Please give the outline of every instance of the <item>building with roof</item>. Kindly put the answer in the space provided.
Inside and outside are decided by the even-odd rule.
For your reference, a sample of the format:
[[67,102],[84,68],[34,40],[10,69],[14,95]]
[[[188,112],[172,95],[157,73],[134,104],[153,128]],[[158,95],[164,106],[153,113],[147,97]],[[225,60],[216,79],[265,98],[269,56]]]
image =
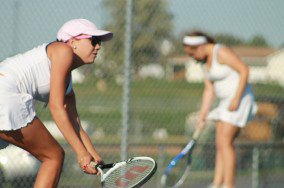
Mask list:
[[[280,65],[284,60],[284,49],[266,48],[262,48],[240,47],[233,47],[232,49],[240,58],[243,62],[249,66],[250,71],[249,82],[254,83],[276,82],[284,86],[284,74],[280,74],[284,72],[284,67]],[[167,78],[173,80],[181,80],[185,79],[189,82],[202,82],[203,78],[203,72],[200,64],[196,63],[195,60],[187,56],[182,56],[180,57],[174,57],[169,59],[166,70],[167,74]]]

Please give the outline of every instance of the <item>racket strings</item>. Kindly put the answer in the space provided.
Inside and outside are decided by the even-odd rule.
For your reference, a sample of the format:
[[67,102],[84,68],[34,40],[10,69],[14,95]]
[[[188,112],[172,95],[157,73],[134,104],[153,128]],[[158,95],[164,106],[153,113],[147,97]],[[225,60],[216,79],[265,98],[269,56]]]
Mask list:
[[134,161],[128,162],[123,165],[117,164],[120,166],[109,173],[105,180],[105,186],[114,188],[117,187],[133,187],[136,185],[148,176],[150,175],[153,170],[155,164],[151,161],[145,160],[136,160]]
[[185,156],[184,157],[177,161],[175,165],[171,170],[169,174],[168,175],[167,174],[166,185],[172,186],[176,184],[179,179],[181,179],[188,167],[188,158],[189,157]]
[[192,152],[193,151],[189,151],[186,155],[181,158],[178,159],[180,160],[175,161],[175,165],[171,168],[167,174],[162,176],[161,182],[162,186],[175,188],[180,187],[180,186],[185,180],[191,168]]

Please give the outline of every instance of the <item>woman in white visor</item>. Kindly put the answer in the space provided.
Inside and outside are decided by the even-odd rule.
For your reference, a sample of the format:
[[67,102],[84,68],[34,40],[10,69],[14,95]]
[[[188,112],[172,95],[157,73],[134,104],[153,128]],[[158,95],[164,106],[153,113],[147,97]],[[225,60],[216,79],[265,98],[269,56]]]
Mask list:
[[[214,39],[199,31],[194,31],[183,37],[183,48],[186,53],[197,61],[201,63],[205,77],[204,82],[205,86],[203,91],[201,108],[198,116],[197,129],[203,129],[205,124],[206,119],[214,120],[216,124],[216,138],[215,142],[216,146],[216,154],[214,176],[213,183],[208,187],[213,188],[219,188],[223,187],[228,188],[233,188],[234,186],[235,167],[236,159],[233,143],[239,132],[253,116],[256,110],[253,92],[248,82],[249,70],[246,64],[243,63],[235,54],[232,50],[225,46],[215,43]],[[218,98],[219,101],[218,106],[209,113],[214,96]]]

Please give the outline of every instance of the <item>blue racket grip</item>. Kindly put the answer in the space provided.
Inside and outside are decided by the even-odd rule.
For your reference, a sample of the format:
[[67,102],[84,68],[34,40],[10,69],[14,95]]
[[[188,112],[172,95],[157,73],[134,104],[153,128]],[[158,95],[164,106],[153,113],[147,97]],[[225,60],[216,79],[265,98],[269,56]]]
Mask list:
[[170,163],[166,168],[163,174],[167,175],[172,167],[176,164],[176,160],[177,161],[183,157],[184,157],[184,154],[181,153],[179,154],[175,157],[174,157]]

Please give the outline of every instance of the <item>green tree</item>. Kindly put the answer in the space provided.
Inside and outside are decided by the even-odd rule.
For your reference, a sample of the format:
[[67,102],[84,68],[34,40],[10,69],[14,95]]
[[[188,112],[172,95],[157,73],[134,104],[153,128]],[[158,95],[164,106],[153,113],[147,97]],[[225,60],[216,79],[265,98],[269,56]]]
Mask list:
[[[141,1],[137,0],[133,0],[132,23],[132,49],[132,55],[131,59],[132,63],[132,67],[136,70],[143,64],[146,64],[152,62],[156,62],[160,59],[161,55],[161,44],[163,40],[171,38],[171,33],[173,28],[172,19],[172,15],[168,11],[168,6],[167,1],[161,0],[145,0]],[[123,63],[124,54],[125,24],[126,4],[126,0],[104,0],[103,2],[104,6],[109,14],[109,19],[110,21],[106,28],[114,33],[114,37],[111,43],[110,43],[104,47],[104,51],[107,59],[114,61],[119,64]]]
[[242,39],[232,35],[233,34],[218,34],[214,37],[216,41],[216,42],[224,44],[228,46],[236,46],[245,44],[245,41]]
[[257,47],[268,47],[269,45],[266,41],[264,37],[261,35],[256,35],[254,36],[249,40],[247,44],[248,46]]

